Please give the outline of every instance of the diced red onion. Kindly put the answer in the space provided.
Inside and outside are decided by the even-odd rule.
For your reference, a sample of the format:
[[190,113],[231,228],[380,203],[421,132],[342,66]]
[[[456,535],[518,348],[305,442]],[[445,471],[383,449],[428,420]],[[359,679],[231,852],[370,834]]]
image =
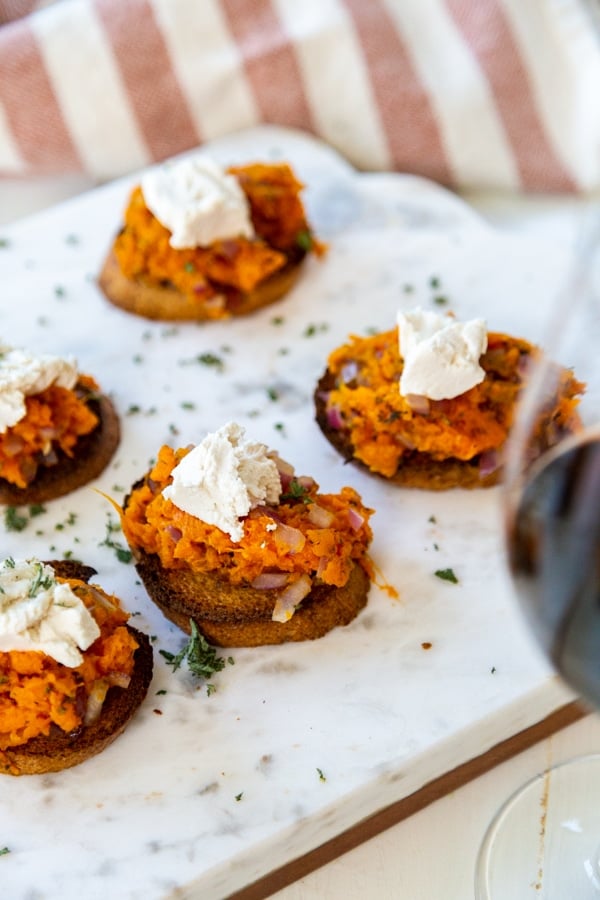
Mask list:
[[403,434],[401,435],[396,435],[395,440],[401,444],[405,448],[409,450],[413,450],[416,448],[416,444],[409,438]]
[[413,413],[424,415],[428,415],[430,411],[430,401],[426,396],[414,394],[408,394],[405,399],[406,399]]
[[50,450],[48,453],[44,454],[42,461],[44,465],[48,466],[55,465],[58,461],[58,455],[54,450]]
[[350,525],[354,531],[358,531],[363,524],[365,520],[363,516],[356,510],[351,507],[348,511],[348,517]]
[[328,528],[334,518],[333,513],[315,503],[313,503],[309,505],[307,516],[310,522],[318,528]]
[[167,525],[165,530],[176,544],[180,540],[182,536],[182,531],[178,528],[171,525]]
[[3,451],[8,456],[15,456],[23,449],[24,443],[23,439],[19,435],[11,434],[6,436],[3,443]]
[[316,483],[314,479],[310,476],[299,476],[296,480],[300,486],[306,490],[309,490],[314,487]]
[[281,471],[279,472],[281,487],[281,493],[287,493],[291,482],[294,476],[286,472]]
[[279,522],[274,532],[275,540],[284,546],[292,554],[302,549],[305,543],[305,538],[303,533],[298,529]]
[[347,384],[355,379],[358,373],[358,365],[356,361],[350,361],[343,366],[340,373],[342,381]]
[[109,688],[109,684],[107,678],[101,678],[93,682],[88,698],[87,705],[84,717],[84,724],[87,726],[94,722],[100,715],[105,698]]
[[326,417],[328,426],[333,429],[336,430],[343,428],[344,424],[339,408],[336,406],[331,406],[327,408],[327,413]]
[[131,681],[131,676],[125,673],[121,672],[114,672],[107,675],[107,680],[110,686],[116,686],[124,689],[128,688]]
[[483,478],[494,473],[501,465],[500,455],[497,450],[484,451],[480,456],[479,461],[479,474],[481,478]]
[[292,617],[296,609],[305,597],[310,593],[312,586],[312,582],[310,578],[307,574],[302,574],[299,578],[289,585],[277,598],[272,615],[272,620],[278,622],[285,623]]
[[285,460],[281,458],[278,454],[274,453],[269,455],[275,464],[280,474],[285,474],[290,476],[290,477],[294,475],[295,470],[293,466]]
[[286,585],[288,578],[288,574],[284,572],[263,572],[254,579],[251,583],[252,587],[259,590],[265,590],[280,589]]
[[518,374],[523,378],[530,376],[534,361],[529,353],[521,353],[518,360],[517,369]]

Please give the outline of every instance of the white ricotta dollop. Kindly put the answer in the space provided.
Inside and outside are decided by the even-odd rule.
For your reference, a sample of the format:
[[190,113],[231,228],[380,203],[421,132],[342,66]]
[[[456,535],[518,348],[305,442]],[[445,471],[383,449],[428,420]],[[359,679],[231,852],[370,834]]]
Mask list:
[[146,173],[141,180],[141,187],[146,205],[158,220],[171,232],[170,243],[173,248],[180,249],[206,246],[217,240],[242,236],[252,238],[254,234],[248,201],[236,177],[226,173],[213,159],[201,156],[167,163]]
[[403,396],[418,395],[434,400],[448,399],[458,396],[483,381],[485,372],[478,362],[487,347],[487,328],[484,320],[476,319],[461,323],[451,318],[417,308],[409,313],[399,312],[397,318],[399,329],[399,349],[404,361],[403,371],[400,380],[400,392]]
[[78,376],[77,367],[73,359],[66,359],[46,354],[35,356],[23,350],[0,345],[0,434],[4,432],[23,418],[26,412],[25,397],[39,393],[53,384],[70,389],[76,384]]
[[164,497],[172,501],[175,506],[206,523],[217,527],[229,534],[233,541],[240,541],[244,533],[243,522],[239,520],[248,514],[251,509],[262,504],[277,505],[281,492],[281,481],[277,465],[265,444],[246,440],[244,428],[235,423],[231,422],[208,436],[185,456],[172,472],[173,482],[162,491]]
[[100,629],[85,605],[68,584],[56,581],[54,571],[51,567],[35,559],[25,560],[6,559],[0,565],[0,651],[41,651],[66,666],[74,667],[84,662],[80,650],[86,650],[100,634]]

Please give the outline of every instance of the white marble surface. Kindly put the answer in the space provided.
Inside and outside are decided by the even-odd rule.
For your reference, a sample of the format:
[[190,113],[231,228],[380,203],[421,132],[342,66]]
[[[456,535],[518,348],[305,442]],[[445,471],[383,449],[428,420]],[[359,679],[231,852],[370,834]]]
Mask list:
[[[170,327],[136,319],[107,305],[92,282],[119,221],[131,178],[0,230],[0,333],[5,340],[53,352],[76,352],[83,370],[92,372],[112,395],[123,417],[124,441],[114,463],[96,486],[117,496],[137,478],[162,441],[188,443],[233,417],[331,491],[351,481],[375,510],[373,554],[384,575],[401,593],[396,602],[373,586],[368,607],[352,625],[314,643],[233,652],[235,663],[214,678],[218,690],[209,697],[183,673],[173,674],[157,654],[155,679],[144,707],[124,735],[100,757],[62,775],[0,781],[0,844],[11,851],[0,858],[2,894],[11,898],[140,897],[222,897],[544,716],[569,698],[534,650],[511,600],[500,548],[497,492],[433,494],[395,490],[341,463],[314,426],[310,395],[328,352],[352,331],[391,328],[398,305],[429,304],[440,290],[460,317],[485,314],[490,327],[537,339],[546,305],[567,262],[568,248],[553,236],[498,233],[457,198],[421,180],[399,176],[357,175],[322,145],[282,130],[263,129],[213,145],[225,162],[281,155],[291,160],[307,183],[307,200],[314,225],[331,246],[325,262],[311,260],[299,285],[285,301],[248,319],[219,324]],[[109,508],[100,495],[86,488],[48,506],[47,513],[18,534],[0,531],[4,553],[58,555],[71,551],[96,567],[100,584],[119,593],[160,647],[174,651],[183,640],[149,603],[132,567],[121,564],[102,543]],[[223,372],[191,362],[206,351],[223,357]],[[432,572],[450,565],[460,579],[458,586],[439,581]],[[75,511],[77,525],[56,529]],[[269,400],[268,388],[278,390],[278,401]]]

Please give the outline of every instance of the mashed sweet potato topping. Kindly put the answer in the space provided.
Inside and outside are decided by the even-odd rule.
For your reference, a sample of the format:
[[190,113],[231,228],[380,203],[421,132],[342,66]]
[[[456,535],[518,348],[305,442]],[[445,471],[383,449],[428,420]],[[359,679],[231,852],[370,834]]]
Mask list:
[[278,506],[256,506],[244,520],[244,535],[239,542],[233,542],[227,533],[181,510],[162,496],[162,490],[171,482],[171,472],[189,450],[162,446],[154,467],[141,483],[134,486],[122,512],[122,530],[130,546],[158,556],[164,569],[186,568],[205,573],[218,573],[235,585],[250,584],[259,576],[269,573],[307,574],[325,584],[339,587],[345,585],[355,563],[361,564],[372,578],[372,568],[366,552],[372,537],[369,519],[373,511],[365,507],[356,491],[350,487],[343,487],[339,494],[321,494],[313,479],[294,478],[285,486]]
[[[235,292],[247,293],[291,261],[297,261],[308,251],[322,252],[323,246],[315,240],[308,224],[299,194],[302,187],[287,164],[252,164],[226,170],[237,177],[249,203],[256,237],[251,240],[243,237],[217,241],[206,247],[175,249],[169,245],[170,233],[146,207],[140,186],[134,189],[125,213],[125,223],[114,244],[114,251],[122,273],[129,279],[141,278],[148,283],[160,286],[170,286],[210,307],[210,299],[220,294]],[[226,314],[226,310],[216,305],[213,310],[215,319]]]
[[53,728],[69,733],[76,731],[98,716],[106,694],[111,686],[127,687],[134,665],[134,653],[138,645],[134,637],[125,626],[128,616],[121,608],[117,598],[106,594],[97,587],[76,579],[68,579],[71,587],[91,612],[101,631],[100,635],[83,654],[83,663],[75,668],[68,667],[41,652],[33,651],[0,652],[0,765],[2,765],[2,749],[22,745],[32,738],[50,735]]
[[99,388],[90,376],[80,375],[77,386],[72,390],[54,385],[39,393],[25,398],[26,415],[0,435],[0,477],[20,488],[25,488],[34,480],[40,465],[50,465],[56,462],[56,453],[58,449],[68,456],[73,456],[78,438],[91,432],[100,421],[85,401]]
[[[481,383],[455,398],[436,401],[402,396],[399,390],[399,381],[403,365],[399,350],[398,328],[368,337],[351,336],[349,342],[332,352],[328,361],[328,369],[335,379],[335,385],[325,398],[329,428],[345,430],[352,445],[354,455],[372,471],[387,477],[393,476],[404,458],[416,452],[437,461],[452,459],[466,461],[500,449],[504,443],[513,422],[516,400],[526,376],[528,364],[538,351],[528,342],[499,333],[488,333],[488,348],[479,361],[487,376]],[[577,419],[576,406],[583,387],[567,369],[561,371],[556,395],[548,399],[555,405],[551,426],[557,432],[572,428]],[[539,425],[547,430],[550,423],[544,422]]]

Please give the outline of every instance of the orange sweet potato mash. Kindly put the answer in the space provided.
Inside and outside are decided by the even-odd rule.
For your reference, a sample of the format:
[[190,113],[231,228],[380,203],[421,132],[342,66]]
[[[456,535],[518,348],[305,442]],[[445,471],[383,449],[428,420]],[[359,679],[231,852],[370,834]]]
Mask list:
[[79,375],[79,387],[85,388],[83,392],[78,391],[78,386],[73,390],[54,385],[39,393],[25,398],[26,414],[20,421],[0,435],[0,477],[20,488],[26,488],[34,479],[40,465],[59,449],[68,456],[73,455],[78,438],[91,432],[98,424],[98,418],[86,403],[85,398],[89,391],[96,391],[99,387],[90,376]]
[[31,651],[0,652],[0,765],[4,748],[20,745],[37,736],[50,734],[54,726],[69,734],[82,727],[88,706],[88,699],[92,693],[100,703],[111,684],[126,685],[134,667],[134,654],[138,644],[125,626],[128,616],[121,608],[117,599],[106,594],[97,587],[75,579],[69,579],[72,589],[84,602],[94,617],[101,631],[100,635],[83,654],[84,662],[76,668],[67,667],[41,652]]
[[188,514],[163,497],[161,492],[171,480],[171,471],[190,450],[162,446],[154,467],[145,479],[132,490],[122,513],[122,530],[130,546],[158,555],[164,568],[191,568],[197,572],[219,573],[236,585],[249,583],[264,572],[306,573],[328,585],[344,586],[355,563],[361,564],[372,578],[372,568],[366,552],[372,537],[369,519],[373,511],[365,507],[354,489],[345,486],[338,494],[321,494],[312,479],[307,487],[283,495],[277,507],[255,507],[244,521],[244,535],[240,542],[233,542],[227,533]]
[[[169,245],[170,233],[146,207],[141,188],[134,189],[125,213],[124,227],[115,240],[114,249],[121,271],[129,279],[140,278],[151,284],[171,286],[203,303],[220,294],[235,292],[247,293],[291,261],[297,261],[308,249],[320,253],[324,248],[312,235],[299,194],[303,187],[287,164],[252,164],[226,170],[236,176],[247,197],[256,234],[255,239],[237,238],[217,241],[206,247],[175,249]],[[227,312],[216,304],[212,313],[216,319]]]
[[[430,400],[420,405],[401,395],[398,386],[403,364],[399,349],[398,328],[389,331],[367,337],[351,336],[349,342],[332,352],[328,361],[328,368],[335,378],[335,386],[326,397],[326,408],[334,427],[343,429],[348,433],[355,457],[376,473],[390,478],[396,472],[404,456],[416,451],[427,455],[433,460],[471,460],[481,454],[501,448],[513,423],[516,401],[522,386],[528,358],[539,352],[528,342],[499,333],[488,333],[488,348],[479,361],[487,376],[481,383],[455,398],[436,401]],[[583,387],[567,369],[561,371],[553,419],[556,428],[570,428],[577,419],[575,409]]]

